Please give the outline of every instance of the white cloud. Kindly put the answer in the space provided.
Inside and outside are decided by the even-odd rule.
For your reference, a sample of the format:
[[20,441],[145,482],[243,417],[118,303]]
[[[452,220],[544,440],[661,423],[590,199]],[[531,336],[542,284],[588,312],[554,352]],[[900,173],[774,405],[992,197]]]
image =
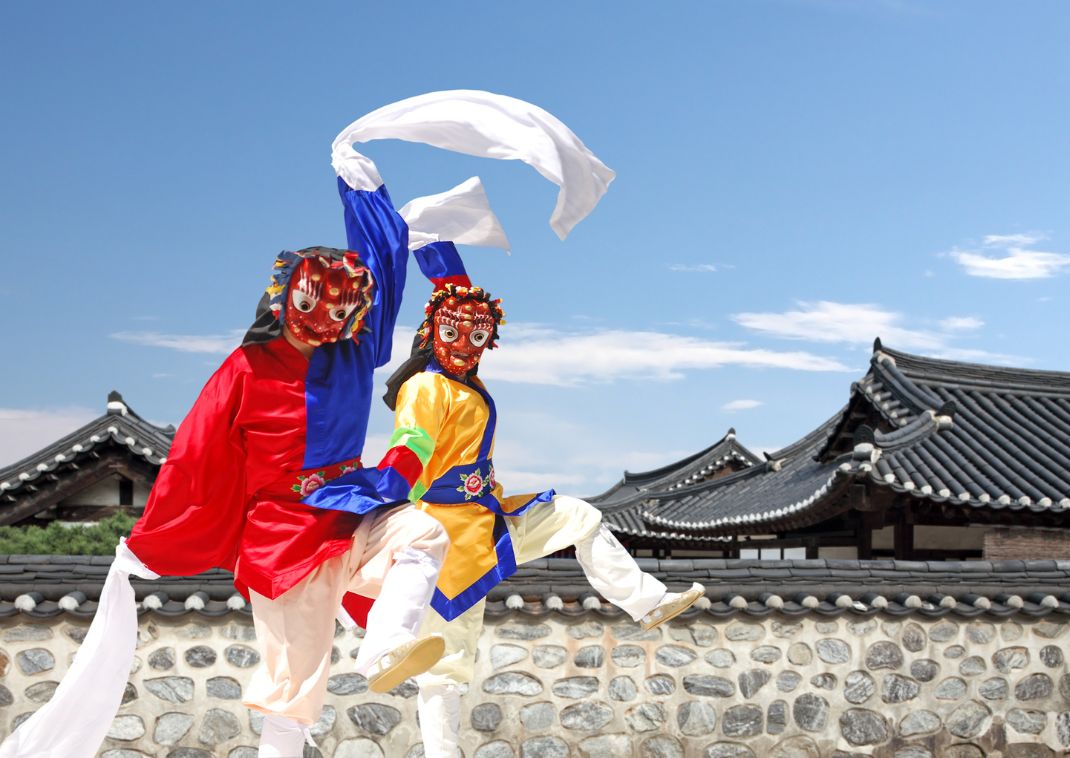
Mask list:
[[960,331],[970,331],[978,329],[984,325],[984,321],[978,318],[970,316],[962,316],[960,317],[949,317],[940,321],[940,326],[943,330],[951,332]]
[[486,355],[480,369],[485,377],[499,381],[563,386],[611,382],[620,379],[636,379],[666,381],[682,378],[687,370],[706,370],[731,365],[758,368],[779,368],[807,371],[846,371],[851,370],[837,360],[802,351],[779,351],[749,347],[742,343],[717,342],[663,332],[610,330],[583,332],[563,332],[540,325],[510,323],[503,331],[502,348]]
[[716,272],[721,268],[715,264],[670,264],[668,270],[675,272],[686,272],[709,273]]
[[227,355],[235,349],[240,343],[245,330],[232,330],[225,334],[192,335],[169,334],[150,331],[135,332],[131,331],[112,333],[110,338],[144,346],[159,347],[183,352]]
[[1029,249],[1044,240],[1044,236],[1028,234],[1011,235],[986,235],[979,249],[953,250],[948,254],[971,276],[987,278],[1022,280],[1051,278],[1070,267],[1070,255]]
[[38,451],[72,432],[102,414],[102,410],[95,411],[88,408],[75,406],[49,409],[30,409],[0,408],[0,469]]
[[721,405],[721,409],[728,412],[732,412],[753,409],[765,404],[761,401],[750,399],[737,399]]
[[955,360],[970,360],[1009,364],[1029,363],[1027,359],[1016,356],[958,347],[950,342],[962,331],[979,329],[984,323],[973,317],[949,317],[940,322],[942,330],[913,329],[903,325],[904,318],[901,313],[886,310],[875,304],[856,304],[819,301],[797,303],[798,309],[782,312],[759,312],[734,314],[733,319],[742,326],[775,337],[825,343],[837,343],[855,346],[868,346],[877,336],[890,347]]

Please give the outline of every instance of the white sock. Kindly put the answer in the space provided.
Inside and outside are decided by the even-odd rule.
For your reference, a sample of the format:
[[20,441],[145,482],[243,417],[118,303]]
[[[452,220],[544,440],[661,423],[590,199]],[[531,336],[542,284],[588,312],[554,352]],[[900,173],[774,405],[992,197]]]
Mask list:
[[441,563],[429,554],[407,546],[397,552],[393,566],[388,570],[379,595],[369,612],[366,633],[359,648],[355,668],[358,673],[367,674],[371,666],[385,653],[415,638],[422,622],[437,581]]
[[455,684],[421,685],[417,703],[425,758],[457,758],[461,755],[459,747],[460,713],[460,686]]

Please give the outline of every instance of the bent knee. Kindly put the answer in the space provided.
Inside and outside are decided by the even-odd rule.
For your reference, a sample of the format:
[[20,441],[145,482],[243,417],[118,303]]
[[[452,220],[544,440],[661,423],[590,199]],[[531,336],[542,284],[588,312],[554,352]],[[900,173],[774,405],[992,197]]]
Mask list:
[[559,512],[566,513],[570,521],[577,525],[577,530],[585,534],[589,534],[597,531],[602,521],[602,513],[599,509],[585,501],[575,497],[566,495],[556,495],[553,501],[554,508]]
[[410,547],[428,553],[440,561],[444,558],[450,543],[447,531],[438,520],[426,513],[413,507],[408,507],[396,515],[405,522],[403,532],[405,540]]

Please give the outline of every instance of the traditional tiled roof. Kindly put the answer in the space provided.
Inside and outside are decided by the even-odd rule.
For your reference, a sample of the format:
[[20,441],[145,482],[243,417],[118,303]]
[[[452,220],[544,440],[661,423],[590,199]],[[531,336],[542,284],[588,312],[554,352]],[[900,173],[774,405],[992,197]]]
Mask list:
[[[0,470],[0,523],[11,523],[13,515],[25,509],[19,507],[40,491],[89,463],[100,460],[102,454],[120,452],[123,457],[148,464],[153,470],[163,463],[169,450],[175,431],[172,426],[160,427],[145,420],[128,407],[119,393],[113,391],[109,396],[105,414],[52,444],[21,460]],[[20,513],[21,517],[32,516],[32,512]]]
[[885,348],[876,341],[869,372],[853,386],[848,405],[797,443],[767,456],[767,462],[719,479],[661,491],[650,488],[616,499],[605,511],[605,522],[620,533],[679,541],[738,534],[786,530],[812,524],[848,507],[844,494],[849,483],[861,481],[918,499],[965,509],[1006,509],[1063,514],[1070,510],[1070,373],[1004,368],[919,357]]
[[[887,560],[804,560],[638,559],[641,567],[676,588],[697,581],[707,585],[707,596],[689,615],[723,617],[739,614],[759,617],[771,614],[868,615],[877,614],[938,616],[952,614],[967,617],[981,615],[1070,616],[1070,561],[1041,560],[1019,561],[922,562]],[[93,616],[111,557],[29,556],[0,556],[0,619],[20,614],[28,618],[49,618],[62,614],[85,619]],[[595,596],[578,564],[572,559],[539,559],[523,565],[513,578],[491,591],[486,609],[491,616],[517,611],[535,615],[556,612],[571,616],[593,611],[610,617],[622,613]],[[213,571],[193,577],[164,577],[154,582],[133,580],[140,613],[180,616],[191,613],[209,616],[250,612],[246,603],[234,590],[230,573]]]

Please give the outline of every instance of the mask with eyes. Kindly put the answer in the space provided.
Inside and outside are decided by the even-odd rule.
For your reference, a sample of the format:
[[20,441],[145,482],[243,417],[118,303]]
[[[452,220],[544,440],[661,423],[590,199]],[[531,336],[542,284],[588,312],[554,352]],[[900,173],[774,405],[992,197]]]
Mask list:
[[430,345],[436,359],[445,371],[452,375],[460,377],[466,376],[476,368],[485,349],[494,348],[498,325],[504,323],[500,300],[493,299],[481,288],[447,284],[444,288],[435,292],[425,310],[426,318],[420,332],[422,336],[422,346]]
[[313,347],[336,341],[342,336],[342,330],[366,297],[362,289],[365,283],[363,277],[351,275],[344,266],[333,266],[320,257],[310,257],[302,260],[296,265],[290,279],[284,311],[284,325],[296,339]]

